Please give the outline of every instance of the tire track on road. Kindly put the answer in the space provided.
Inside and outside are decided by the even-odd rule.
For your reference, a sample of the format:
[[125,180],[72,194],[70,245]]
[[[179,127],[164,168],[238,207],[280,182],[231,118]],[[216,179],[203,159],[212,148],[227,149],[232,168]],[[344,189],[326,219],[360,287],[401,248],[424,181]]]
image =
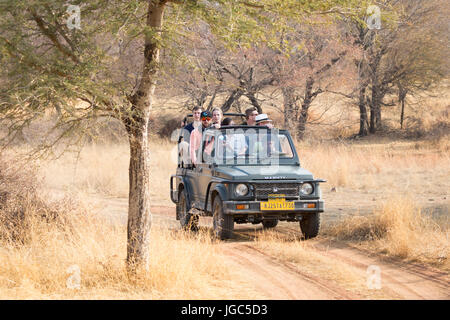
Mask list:
[[270,299],[293,299],[297,300],[304,299],[326,300],[345,299],[359,299],[360,297],[355,295],[351,295],[349,292],[315,276],[300,271],[299,269],[287,262],[281,262],[274,257],[263,252],[247,244],[239,243],[223,243],[223,253],[232,259],[243,271],[254,286],[268,294]]
[[[383,289],[394,297],[399,297],[402,299],[450,299],[450,282],[448,273],[425,266],[412,263],[402,262],[392,258],[379,256],[375,253],[351,247],[345,244],[330,240],[323,243],[316,239],[314,240],[309,240],[310,248],[319,254],[346,264],[356,268],[362,276],[366,274],[369,266],[380,266]],[[285,231],[292,232],[296,230],[284,226],[276,231]]]

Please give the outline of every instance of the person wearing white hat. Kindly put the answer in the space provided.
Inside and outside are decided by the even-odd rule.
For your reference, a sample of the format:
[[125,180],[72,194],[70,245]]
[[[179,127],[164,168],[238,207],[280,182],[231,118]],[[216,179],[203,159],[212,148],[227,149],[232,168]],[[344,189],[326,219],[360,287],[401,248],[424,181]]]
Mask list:
[[255,119],[256,125],[261,126],[266,126],[270,128],[273,128],[272,120],[269,119],[267,114],[263,114],[265,113],[257,115]]

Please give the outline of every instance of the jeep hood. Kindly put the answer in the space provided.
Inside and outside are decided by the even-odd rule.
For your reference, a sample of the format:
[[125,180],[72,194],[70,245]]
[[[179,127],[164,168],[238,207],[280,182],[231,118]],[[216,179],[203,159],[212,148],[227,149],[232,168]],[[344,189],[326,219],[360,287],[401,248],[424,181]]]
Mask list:
[[297,166],[288,165],[290,166],[281,165],[279,166],[234,166],[220,167],[216,169],[216,175],[224,179],[237,180],[279,180],[288,179],[311,180],[313,179],[313,175],[307,170]]

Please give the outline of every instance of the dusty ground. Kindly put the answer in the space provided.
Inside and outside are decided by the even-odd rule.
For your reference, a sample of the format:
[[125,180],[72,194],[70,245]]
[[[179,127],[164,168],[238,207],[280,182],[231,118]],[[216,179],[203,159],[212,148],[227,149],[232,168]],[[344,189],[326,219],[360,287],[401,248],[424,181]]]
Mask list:
[[[384,257],[348,244],[331,240],[321,236],[304,242],[300,238],[298,224],[282,222],[270,233],[278,239],[283,238],[288,241],[283,243],[288,246],[297,246],[296,258],[289,259],[277,253],[286,251],[265,241],[257,241],[261,237],[267,240],[267,235],[260,225],[235,225],[235,238],[217,244],[231,267],[238,271],[239,282],[246,286],[246,290],[254,291],[254,299],[450,299],[450,277],[446,272],[415,263],[406,263],[399,260]],[[327,203],[327,210],[323,215],[324,222],[337,217],[347,211],[370,212],[374,207],[374,202],[371,197],[363,197],[352,193],[354,197],[364,201],[358,201],[358,208],[345,200],[353,197],[344,189],[334,193],[324,192],[324,197]],[[117,218],[126,223],[127,200],[122,198],[104,198],[92,195],[91,202],[98,212]],[[179,229],[179,225],[175,218],[175,206],[154,206],[152,210],[154,224],[166,226],[175,230]],[[435,199],[430,207],[448,215],[449,202],[445,195]],[[211,218],[201,218],[201,228],[212,228]],[[370,272],[374,267],[379,271],[379,288]]]

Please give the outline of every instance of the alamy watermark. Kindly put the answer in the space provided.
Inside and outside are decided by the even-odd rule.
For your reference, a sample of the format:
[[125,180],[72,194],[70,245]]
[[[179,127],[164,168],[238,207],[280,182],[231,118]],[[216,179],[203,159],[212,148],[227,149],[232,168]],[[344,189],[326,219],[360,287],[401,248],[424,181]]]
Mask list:
[[369,290],[380,290],[381,288],[381,269],[379,266],[375,265],[369,265],[366,271],[367,276],[366,280],[366,284]]
[[66,11],[69,15],[68,19],[66,20],[66,24],[69,30],[76,29],[81,29],[81,13],[80,6],[76,5],[68,5],[68,7]]
[[67,288],[74,290],[76,290],[80,289],[81,285],[81,271],[78,265],[72,265],[67,268],[66,272],[70,274],[71,275],[67,278],[66,283]]
[[372,30],[376,29],[377,30],[381,29],[381,11],[379,7],[375,5],[372,5],[368,7],[366,12],[367,14],[366,22],[368,29]]

